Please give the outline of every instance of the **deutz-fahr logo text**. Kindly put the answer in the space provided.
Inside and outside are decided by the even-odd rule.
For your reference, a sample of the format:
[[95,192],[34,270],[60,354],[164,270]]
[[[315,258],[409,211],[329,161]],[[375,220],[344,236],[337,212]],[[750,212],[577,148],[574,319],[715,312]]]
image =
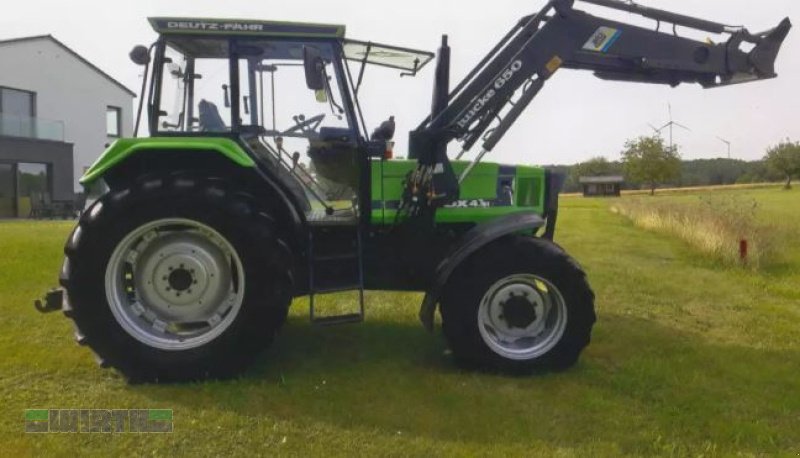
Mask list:
[[479,97],[472,107],[457,123],[460,128],[464,129],[468,127],[476,117],[489,103],[497,94],[497,92],[503,88],[523,66],[521,60],[516,60],[496,79],[492,87],[487,90],[483,95]]
[[167,21],[167,29],[180,30],[222,31],[235,31],[256,32],[263,31],[263,24],[254,24],[235,22],[218,22],[196,21]]

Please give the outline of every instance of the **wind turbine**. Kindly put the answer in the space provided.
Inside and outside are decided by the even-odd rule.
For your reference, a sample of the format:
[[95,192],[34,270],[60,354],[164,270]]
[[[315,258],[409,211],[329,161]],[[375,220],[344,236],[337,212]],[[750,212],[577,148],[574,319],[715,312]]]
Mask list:
[[721,137],[717,136],[717,139],[726,144],[727,146],[727,155],[728,159],[731,159],[731,142]]
[[659,136],[664,129],[669,128],[669,143],[671,152],[674,146],[673,137],[673,130],[675,126],[676,126],[691,132],[691,129],[682,124],[677,122],[673,120],[671,104],[668,104],[669,122],[657,129],[654,125],[649,125]]

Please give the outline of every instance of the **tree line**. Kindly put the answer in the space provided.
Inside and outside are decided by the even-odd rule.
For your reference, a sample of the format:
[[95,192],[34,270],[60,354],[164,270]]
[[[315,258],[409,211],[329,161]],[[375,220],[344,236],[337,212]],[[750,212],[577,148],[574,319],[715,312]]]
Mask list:
[[617,175],[625,177],[624,189],[632,190],[647,189],[653,191],[658,187],[681,187],[708,186],[771,182],[785,182],[785,187],[790,188],[792,180],[796,178],[800,179],[800,142],[794,142],[788,139],[768,148],[763,159],[755,161],[747,161],[732,159],[716,159],[682,160],[676,146],[669,148],[660,136],[640,137],[627,142],[620,161],[611,161],[601,156],[570,166],[554,166],[550,168],[566,174],[565,192],[580,192],[582,188],[578,179],[588,176],[612,176]]

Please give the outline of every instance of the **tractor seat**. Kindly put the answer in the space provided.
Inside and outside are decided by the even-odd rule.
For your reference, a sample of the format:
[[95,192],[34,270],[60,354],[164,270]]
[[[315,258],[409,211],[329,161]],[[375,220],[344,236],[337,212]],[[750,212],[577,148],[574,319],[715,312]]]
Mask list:
[[357,189],[358,182],[357,145],[354,132],[350,129],[343,128],[324,127],[320,129],[319,137],[310,142],[308,154],[318,175],[332,182],[342,185],[347,185],[353,189]]
[[229,130],[221,116],[216,105],[203,99],[198,103],[199,113],[199,119],[201,131],[206,132],[224,132]]

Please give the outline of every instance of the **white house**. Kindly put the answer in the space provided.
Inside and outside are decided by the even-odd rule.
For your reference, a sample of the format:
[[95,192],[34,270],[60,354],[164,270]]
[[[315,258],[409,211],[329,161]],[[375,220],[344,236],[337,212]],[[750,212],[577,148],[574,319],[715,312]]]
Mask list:
[[70,200],[79,189],[78,179],[110,142],[119,137],[131,136],[133,121],[133,102],[136,94],[52,36],[44,35],[0,41],[0,217],[26,216],[33,192],[55,200]]

